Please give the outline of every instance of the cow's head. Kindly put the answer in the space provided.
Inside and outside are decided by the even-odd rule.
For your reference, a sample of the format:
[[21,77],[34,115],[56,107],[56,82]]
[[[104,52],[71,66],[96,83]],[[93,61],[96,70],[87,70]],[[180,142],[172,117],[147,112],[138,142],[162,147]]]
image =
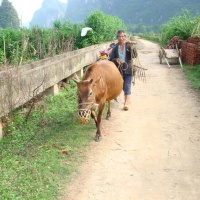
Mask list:
[[77,88],[78,104],[78,110],[77,115],[78,113],[78,118],[79,122],[84,123],[84,124],[89,122],[91,116],[91,112],[96,110],[98,108],[98,104],[96,104],[94,89],[94,88],[99,81],[100,81],[101,77],[100,76],[97,80],[89,79],[81,81],[79,79],[77,75],[75,75],[73,79],[77,84]]

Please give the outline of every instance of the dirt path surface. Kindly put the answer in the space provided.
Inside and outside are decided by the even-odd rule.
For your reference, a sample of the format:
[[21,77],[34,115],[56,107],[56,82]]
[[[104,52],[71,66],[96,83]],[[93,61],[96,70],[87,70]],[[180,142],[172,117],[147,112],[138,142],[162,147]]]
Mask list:
[[136,79],[136,84],[132,89],[132,102],[128,111],[123,111],[123,96],[119,96],[119,102],[112,101],[112,116],[109,121],[103,120],[102,124],[103,138],[101,142],[93,142],[91,148],[90,152],[71,186],[61,199],[64,200],[168,200],[200,200],[200,103],[199,98],[190,87],[181,69],[174,65],[169,69],[166,64],[159,64],[158,53],[159,46],[150,42],[138,38],[139,50],[139,56],[142,66],[148,69],[146,76],[146,84]]

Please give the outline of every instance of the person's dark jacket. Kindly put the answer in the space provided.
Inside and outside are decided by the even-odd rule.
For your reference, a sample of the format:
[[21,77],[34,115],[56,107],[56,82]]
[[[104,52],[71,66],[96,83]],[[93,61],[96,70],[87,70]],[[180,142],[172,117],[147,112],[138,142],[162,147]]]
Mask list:
[[[124,74],[128,74],[132,75],[132,69],[133,67],[131,59],[131,50],[130,45],[129,47],[126,43],[125,46],[125,63],[123,65],[123,69],[127,69],[123,71]],[[117,64],[116,59],[119,58],[118,50],[119,46],[118,42],[115,47],[112,50],[109,60],[115,63],[115,64],[118,68]],[[128,68],[127,66],[128,64]]]

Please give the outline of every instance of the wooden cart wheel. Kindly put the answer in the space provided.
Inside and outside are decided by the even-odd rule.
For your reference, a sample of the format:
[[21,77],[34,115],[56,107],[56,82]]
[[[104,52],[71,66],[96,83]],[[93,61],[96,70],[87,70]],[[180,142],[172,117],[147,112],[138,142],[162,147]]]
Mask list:
[[163,52],[161,48],[159,51],[159,55],[160,63],[161,65],[162,63]]

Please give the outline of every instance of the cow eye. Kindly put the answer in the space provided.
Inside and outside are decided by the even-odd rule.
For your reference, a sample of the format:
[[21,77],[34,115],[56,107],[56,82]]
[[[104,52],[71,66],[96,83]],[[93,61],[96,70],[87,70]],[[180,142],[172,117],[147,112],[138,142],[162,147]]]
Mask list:
[[93,93],[92,90],[89,94],[90,97]]

